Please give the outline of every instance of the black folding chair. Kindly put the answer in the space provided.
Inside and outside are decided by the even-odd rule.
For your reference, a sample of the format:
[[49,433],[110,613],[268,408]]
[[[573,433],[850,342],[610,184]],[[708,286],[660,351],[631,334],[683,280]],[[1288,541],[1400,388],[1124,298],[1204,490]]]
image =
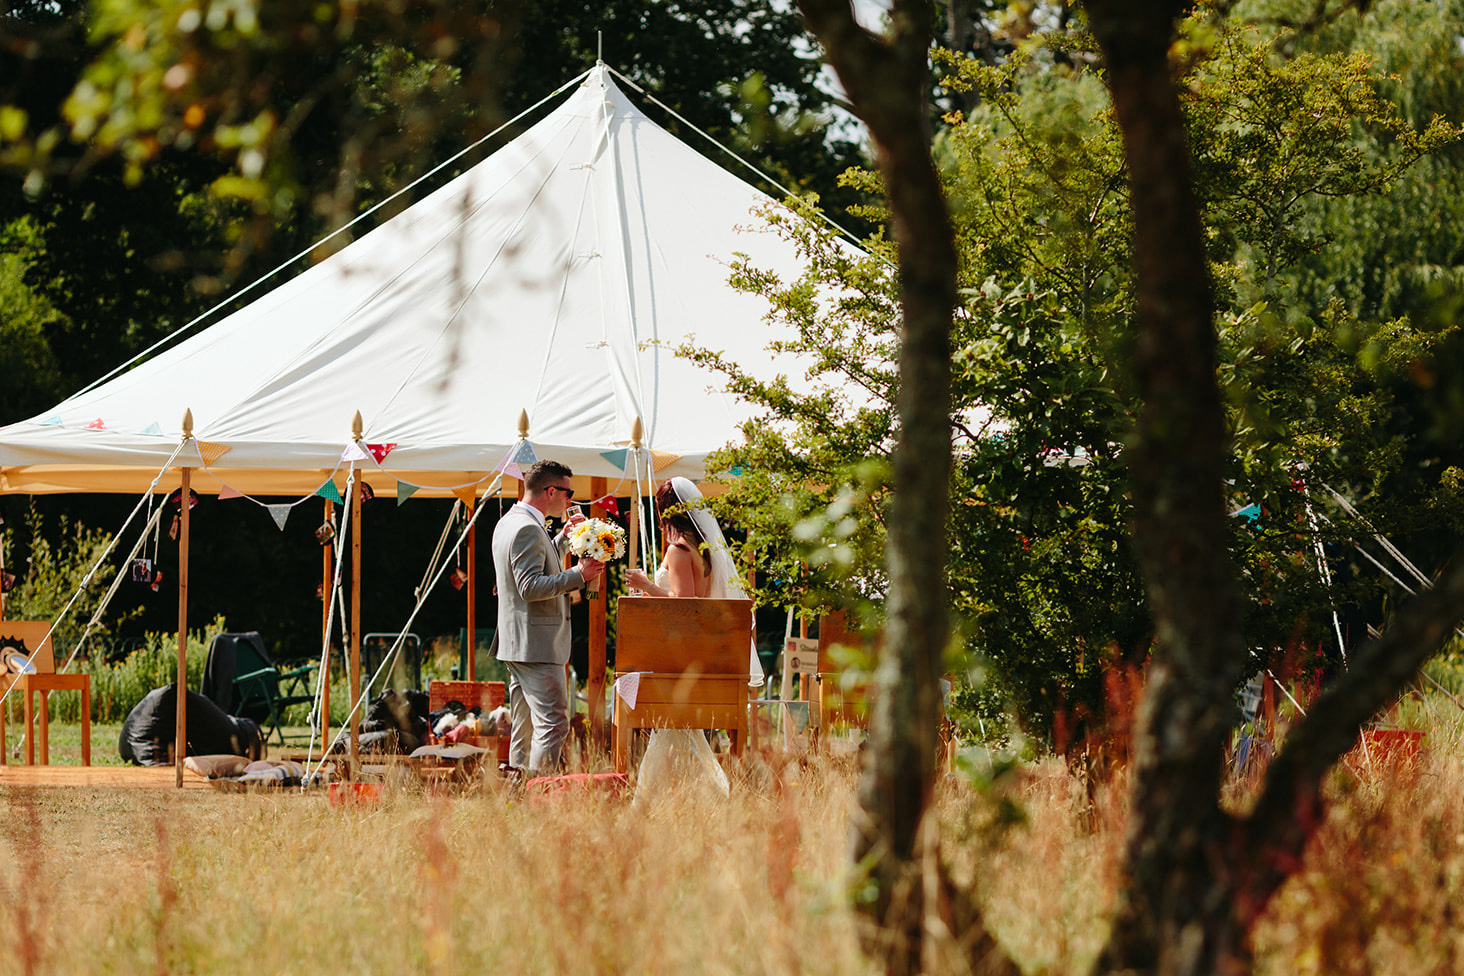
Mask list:
[[203,692],[229,714],[254,719],[265,732],[266,740],[271,731],[282,745],[285,741],[280,727],[285,709],[293,705],[313,703],[314,697],[309,684],[309,674],[318,666],[315,661],[292,669],[281,670],[271,659],[258,632],[218,634],[212,642],[204,672]]

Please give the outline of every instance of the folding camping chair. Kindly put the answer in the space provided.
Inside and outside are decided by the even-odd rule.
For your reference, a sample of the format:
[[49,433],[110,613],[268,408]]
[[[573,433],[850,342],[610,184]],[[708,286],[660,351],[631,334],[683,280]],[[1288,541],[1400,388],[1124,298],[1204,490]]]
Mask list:
[[204,693],[229,714],[251,718],[265,730],[266,741],[271,731],[282,745],[285,741],[280,727],[285,709],[292,705],[313,703],[314,697],[309,687],[308,676],[318,665],[313,661],[293,669],[281,670],[271,659],[258,632],[218,634],[211,643],[203,680]]

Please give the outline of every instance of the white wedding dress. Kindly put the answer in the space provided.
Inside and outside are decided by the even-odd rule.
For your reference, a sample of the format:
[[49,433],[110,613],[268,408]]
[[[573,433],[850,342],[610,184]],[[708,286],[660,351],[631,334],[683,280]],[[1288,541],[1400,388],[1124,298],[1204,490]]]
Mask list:
[[[702,730],[692,729],[658,729],[651,732],[649,742],[638,772],[635,796],[636,803],[672,793],[695,792],[704,794],[708,798],[728,798],[730,791],[728,779]],[[666,589],[669,585],[669,572],[664,560],[654,576],[656,585]]]
[[[675,793],[701,793],[710,798],[726,799],[730,792],[728,779],[702,730],[686,729],[653,730],[638,772],[635,800],[638,804],[649,798]],[[715,519],[705,507],[702,493],[687,478],[675,477],[671,481],[680,502],[686,506],[708,548],[711,579],[707,598],[746,598],[724,536]],[[749,643],[749,687],[761,687],[765,681],[755,644]],[[669,570],[663,558],[653,580],[661,589],[669,589]]]

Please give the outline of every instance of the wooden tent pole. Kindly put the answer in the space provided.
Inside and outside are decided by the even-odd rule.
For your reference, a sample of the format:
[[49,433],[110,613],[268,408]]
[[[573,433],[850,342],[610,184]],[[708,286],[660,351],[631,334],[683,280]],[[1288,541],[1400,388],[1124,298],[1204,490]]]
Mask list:
[[474,496],[465,502],[465,511],[470,524],[467,539],[467,580],[465,585],[466,595],[466,681],[476,681],[476,586],[477,578],[476,555],[476,524],[472,522],[476,500]]
[[[607,608],[608,588],[602,584],[599,594],[593,594],[589,607],[589,636],[587,690],[587,706],[589,710],[589,735],[591,747],[603,751],[609,742],[605,734],[604,712],[605,682],[607,659]],[[591,494],[595,501],[591,508],[591,517],[604,518],[609,514],[600,501],[608,492],[608,479],[594,476],[591,480]]]
[[641,420],[638,416],[633,423],[631,435],[632,443],[630,455],[636,466],[636,476],[632,493],[632,503],[628,529],[629,534],[628,557],[628,568],[633,569],[639,567],[639,535],[641,507],[641,499],[639,490],[639,473],[640,469],[639,458],[643,429]]
[[[350,738],[350,763],[352,779],[357,779],[359,772],[360,701],[361,697],[361,582],[362,560],[361,494],[359,476],[351,480],[350,504],[352,567],[351,584],[350,660],[351,727]],[[353,421],[353,439],[359,443],[362,435],[362,417],[358,410]],[[351,470],[355,473],[353,461]]]
[[[176,689],[176,717],[174,746],[175,760],[175,787],[182,788],[184,779],[184,762],[187,750],[187,723],[186,719],[187,689],[188,593],[189,578],[191,467],[181,467],[180,512],[178,587],[178,633]],[[192,438],[193,419],[190,408],[183,415],[183,435],[186,441]]]
[[[333,540],[328,540],[323,547],[322,594],[322,646],[324,650],[324,663],[321,675],[321,740],[323,753],[330,748],[330,683],[331,679],[329,646],[331,637],[330,619],[333,600],[334,556]],[[325,524],[334,524],[334,502],[323,499]]]

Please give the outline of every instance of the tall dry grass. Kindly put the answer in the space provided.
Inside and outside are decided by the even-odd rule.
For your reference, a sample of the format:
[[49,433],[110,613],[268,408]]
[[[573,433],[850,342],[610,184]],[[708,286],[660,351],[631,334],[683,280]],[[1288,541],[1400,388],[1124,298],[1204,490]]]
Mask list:
[[[680,797],[644,809],[600,794],[534,800],[491,781],[458,796],[394,785],[379,805],[343,810],[330,807],[323,796],[73,790],[0,791],[0,971],[26,974],[416,972],[445,976],[484,970],[513,973],[872,973],[878,969],[858,949],[857,881],[844,861],[856,773],[838,764],[791,765],[784,776],[753,762],[737,774],[731,801],[710,804]],[[1255,933],[1258,974],[1443,974],[1464,970],[1457,904],[1464,903],[1464,712],[1431,710],[1401,717],[1429,724],[1424,757],[1416,767],[1343,769],[1328,784],[1333,806],[1300,874],[1284,887]],[[1059,762],[1044,761],[943,783],[936,797],[944,851],[985,910],[987,922],[1028,973],[1085,974],[1103,943],[1117,883],[1124,822],[1124,783],[1098,790],[1096,810],[1081,782]]]
[[666,802],[644,810],[600,795],[533,800],[491,784],[464,796],[440,796],[409,788],[388,789],[381,804],[347,811],[330,807],[323,796],[57,790],[0,792],[0,969],[34,974],[395,972],[614,973],[855,973],[872,971],[857,950],[842,861],[853,778],[847,771],[823,768],[782,785],[766,774],[744,781],[727,804]]

